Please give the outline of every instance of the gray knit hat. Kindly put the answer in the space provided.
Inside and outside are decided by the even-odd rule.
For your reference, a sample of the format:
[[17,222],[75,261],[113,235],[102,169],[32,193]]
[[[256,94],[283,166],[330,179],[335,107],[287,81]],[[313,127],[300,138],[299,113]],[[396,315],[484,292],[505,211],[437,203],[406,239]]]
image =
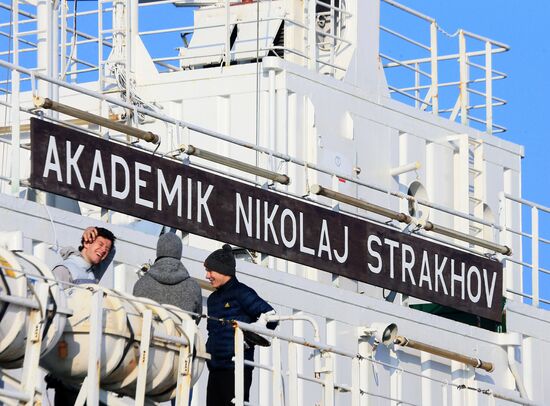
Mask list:
[[176,234],[171,232],[167,232],[159,237],[157,244],[157,258],[164,257],[169,257],[174,258],[180,260],[182,252],[182,242],[180,238]]
[[222,248],[215,251],[210,254],[205,260],[204,265],[207,269],[213,271],[226,275],[230,276],[234,276],[236,271],[236,263],[232,248],[229,244],[224,244]]

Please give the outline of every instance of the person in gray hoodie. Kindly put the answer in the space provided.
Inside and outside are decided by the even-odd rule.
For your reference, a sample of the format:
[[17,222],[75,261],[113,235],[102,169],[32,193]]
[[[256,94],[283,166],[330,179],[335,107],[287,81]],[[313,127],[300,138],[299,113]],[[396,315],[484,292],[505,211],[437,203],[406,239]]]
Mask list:
[[116,237],[107,229],[100,227],[89,227],[84,230],[81,240],[81,245],[76,249],[72,247],[65,247],[60,250],[60,254],[63,260],[51,270],[57,280],[61,282],[64,289],[70,287],[67,283],[76,284],[90,283],[94,284],[98,284],[111,263],[116,253],[115,244]]
[[[160,236],[157,243],[157,258],[149,270],[135,283],[133,291],[133,295],[151,299],[161,304],[169,304],[198,315],[202,314],[202,295],[200,286],[195,280],[191,278],[185,266],[181,263],[182,247],[182,240],[171,231]],[[195,317],[197,325],[201,317]]]

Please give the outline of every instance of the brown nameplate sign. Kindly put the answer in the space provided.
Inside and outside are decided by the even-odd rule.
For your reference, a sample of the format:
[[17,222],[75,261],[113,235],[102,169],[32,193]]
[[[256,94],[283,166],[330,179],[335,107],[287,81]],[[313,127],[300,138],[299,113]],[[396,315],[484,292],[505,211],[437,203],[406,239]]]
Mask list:
[[499,321],[502,307],[502,265],[497,262],[415,236],[402,233],[383,226],[323,208],[311,202],[297,199],[230,179],[37,119],[31,119],[31,186],[40,189],[221,241],[236,245],[374,285]]

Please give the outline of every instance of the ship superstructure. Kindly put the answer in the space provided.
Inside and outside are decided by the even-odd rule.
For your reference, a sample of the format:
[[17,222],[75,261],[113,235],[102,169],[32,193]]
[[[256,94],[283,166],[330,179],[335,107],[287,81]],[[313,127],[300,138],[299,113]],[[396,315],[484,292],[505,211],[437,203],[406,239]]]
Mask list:
[[[0,324],[1,400],[7,404],[32,401],[46,395],[36,364],[55,371],[61,334],[81,316],[91,318],[89,354],[70,354],[85,366],[63,372],[81,381],[89,373],[81,394],[92,404],[101,396],[109,396],[109,404],[164,400],[156,384],[185,404],[188,387],[195,380],[191,405],[205,404],[206,372],[202,373],[204,324],[194,331],[183,314],[129,297],[142,265],[153,259],[157,236],[168,229],[178,230],[184,241],[183,261],[194,278],[204,279],[203,259],[223,242],[231,243],[240,258],[237,274],[275,307],[282,321],[273,335],[270,347],[258,349],[251,405],[435,405],[548,404],[550,396],[546,385],[550,323],[547,263],[542,262],[550,241],[539,228],[550,209],[521,198],[521,146],[497,137],[506,128],[493,120],[493,109],[506,102],[493,90],[505,74],[498,70],[498,54],[509,50],[505,44],[462,30],[452,40],[443,34],[435,19],[389,0],[142,1],[16,1],[0,3],[0,159],[2,270]],[[57,247],[75,244],[87,225],[107,226],[118,237],[116,261],[94,294],[73,294],[91,305],[91,314],[83,314],[46,271],[58,261]],[[150,356],[156,369],[169,364],[165,380],[153,385],[146,366],[135,365],[122,344],[124,356],[102,339],[109,336],[99,314],[110,315],[118,305],[126,310],[118,316],[140,334],[117,333],[120,340],[134,340],[135,355],[169,341],[170,352]],[[63,305],[52,329],[39,340],[31,334],[15,334],[7,320],[20,320],[22,331],[42,330],[52,300]],[[236,325],[236,374],[242,373],[242,332],[255,327]],[[113,368],[92,376],[95,358]],[[198,349],[194,369],[184,365],[194,345]],[[411,18],[416,29],[391,25]],[[113,348],[113,357],[102,360],[101,347]],[[236,392],[235,404],[243,404],[242,393]],[[114,330],[118,318],[106,318]],[[30,283],[11,285],[25,276]],[[161,325],[151,314],[170,321]]]

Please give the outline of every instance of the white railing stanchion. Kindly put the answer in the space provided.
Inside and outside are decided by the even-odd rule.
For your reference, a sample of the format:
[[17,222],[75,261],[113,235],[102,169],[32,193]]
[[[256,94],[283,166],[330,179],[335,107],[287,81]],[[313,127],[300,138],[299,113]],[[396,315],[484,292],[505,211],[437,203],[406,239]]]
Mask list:
[[324,360],[324,365],[322,370],[324,377],[323,381],[324,383],[324,406],[333,406],[334,404],[335,387],[334,386],[335,382],[334,371],[334,361],[333,354],[325,351],[322,355],[322,360]]
[[273,366],[272,381],[273,406],[283,406],[284,393],[282,389],[282,380],[283,378],[281,368],[281,346],[280,339],[276,338],[273,338],[271,343],[272,353],[272,362]]
[[431,70],[431,86],[430,90],[431,92],[432,114],[437,116],[439,113],[439,106],[438,63],[438,54],[437,31],[437,25],[435,21],[430,22],[430,48]]
[[486,89],[485,93],[486,125],[486,131],[488,134],[492,134],[493,120],[493,103],[492,76],[493,72],[492,67],[492,45],[490,41],[486,41],[485,46],[485,81]]
[[138,375],[136,387],[135,401],[135,405],[140,406],[144,404],[145,398],[145,388],[146,384],[150,345],[151,339],[152,317],[152,312],[150,309],[146,309],[143,313],[142,330],[140,346],[140,352],[138,370]]
[[42,333],[44,326],[43,321],[46,317],[46,313],[48,297],[48,285],[44,283],[40,283],[36,289],[36,300],[43,305],[29,311],[30,312],[27,339],[25,345],[25,355],[21,380],[22,384],[22,391],[30,396],[26,405],[31,406],[35,403],[36,384],[39,374],[39,361],[41,353],[42,337]]
[[235,354],[234,360],[235,368],[234,385],[235,383],[235,393],[234,404],[237,406],[244,406],[244,390],[243,392],[244,384],[244,337],[243,332],[238,326],[234,326],[235,334],[234,346]]
[[539,288],[539,213],[537,207],[531,207],[531,226],[532,230],[531,234],[532,238],[531,242],[532,272],[532,305],[538,308],[540,304],[539,295],[540,295]]
[[469,77],[468,70],[468,58],[466,54],[466,41],[464,33],[461,29],[459,35],[459,54],[460,76],[460,95],[459,93],[460,107],[461,123],[468,126],[468,107],[469,103],[468,84]]
[[361,382],[360,367],[360,357],[355,357],[352,361],[352,383],[351,392],[352,402],[352,406],[361,406],[361,393],[360,386]]
[[90,349],[88,365],[88,386],[81,389],[87,389],[86,404],[89,406],[97,406],[99,403],[99,396],[101,361],[103,329],[103,291],[99,289],[93,293],[92,300],[92,306],[90,318]]
[[[20,72],[12,69],[11,74],[11,136],[11,166],[10,170],[11,186],[11,194],[18,197],[20,185],[20,96]],[[12,53],[14,66],[19,64],[19,1],[13,1],[12,45],[13,51]],[[9,86],[9,82],[6,85],[6,92],[8,92]]]
[[298,369],[297,354],[298,344],[290,342],[288,345],[288,364],[289,372],[288,376],[289,398],[289,405],[299,405],[298,398]]
[[176,405],[188,405],[189,401],[191,386],[191,379],[192,377],[191,372],[193,359],[192,358],[195,334],[194,336],[195,323],[194,320],[188,320],[183,322],[184,333],[188,341],[188,345],[180,345],[180,348],[178,362],[178,372],[176,396]]

